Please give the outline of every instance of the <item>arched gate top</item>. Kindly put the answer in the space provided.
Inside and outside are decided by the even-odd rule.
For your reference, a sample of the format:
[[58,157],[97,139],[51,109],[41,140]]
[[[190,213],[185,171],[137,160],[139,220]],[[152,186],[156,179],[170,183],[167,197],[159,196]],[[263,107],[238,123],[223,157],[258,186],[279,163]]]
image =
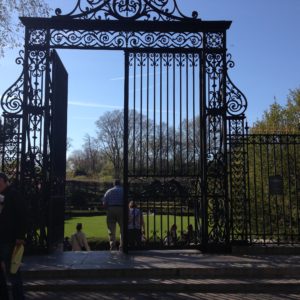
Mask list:
[[197,11],[193,11],[192,16],[188,17],[183,14],[178,7],[177,0],[77,0],[75,7],[70,13],[63,15],[60,8],[56,9],[56,16],[59,18],[86,19],[91,20],[120,20],[129,19],[133,20],[162,21],[175,21],[196,19],[199,20]]

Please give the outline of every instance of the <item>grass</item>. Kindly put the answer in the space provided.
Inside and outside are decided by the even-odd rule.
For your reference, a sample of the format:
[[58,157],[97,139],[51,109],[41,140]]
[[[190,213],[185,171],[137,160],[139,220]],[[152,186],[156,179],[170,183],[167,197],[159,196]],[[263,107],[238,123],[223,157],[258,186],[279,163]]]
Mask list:
[[[65,231],[64,235],[69,237],[76,231],[76,227],[77,223],[82,223],[83,225],[83,231],[89,239],[97,239],[106,240],[108,239],[108,235],[106,221],[106,216],[93,216],[89,217],[75,217],[71,219],[65,221]],[[117,235],[119,235],[119,231],[118,230]]]
[[[65,221],[65,236],[70,236],[76,231],[76,227],[77,223],[83,223],[83,231],[86,235],[89,240],[93,239],[102,240],[108,240],[108,237],[106,221],[106,216],[93,216],[89,217],[75,217],[71,219]],[[153,235],[154,229],[159,237],[162,232],[162,237],[165,237],[168,230],[176,221],[177,226],[177,230],[178,236],[180,236],[181,228],[185,231],[187,228],[188,224],[192,224],[195,228],[194,218],[192,217],[183,216],[182,218],[178,216],[170,216],[168,221],[168,216],[164,215],[149,215],[148,217],[144,215],[144,220],[146,228],[146,235],[148,231],[150,237]],[[117,225],[117,238],[119,235],[119,229]]]

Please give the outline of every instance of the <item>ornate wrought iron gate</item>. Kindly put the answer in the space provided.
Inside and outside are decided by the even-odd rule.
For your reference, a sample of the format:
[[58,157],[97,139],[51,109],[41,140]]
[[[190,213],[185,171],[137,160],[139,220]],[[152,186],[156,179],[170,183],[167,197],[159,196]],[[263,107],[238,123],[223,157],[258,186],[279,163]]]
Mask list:
[[52,77],[50,80],[50,84],[52,92],[50,97],[52,117],[50,121],[49,143],[50,149],[50,171],[49,175],[50,183],[47,187],[51,189],[46,193],[50,195],[48,213],[48,247],[50,248],[62,242],[64,237],[64,223],[65,193],[66,162],[67,134],[67,117],[68,75],[62,63],[55,50],[51,53],[52,69]]
[[[233,177],[238,171],[242,178],[246,175],[237,169],[242,166],[229,165],[229,157],[245,155],[237,136],[243,131],[246,103],[244,96],[232,83],[226,73],[233,64],[226,52],[226,33],[232,23],[225,21],[203,22],[195,11],[190,18],[181,13],[175,0],[92,0],[84,1],[78,0],[74,9],[68,15],[62,15],[59,8],[53,18],[20,18],[26,28],[23,74],[3,96],[1,102],[5,119],[4,126],[12,126],[13,133],[3,140],[3,152],[2,169],[16,180],[29,199],[36,195],[37,200],[30,205],[33,216],[30,232],[31,240],[42,246],[47,242],[50,249],[62,239],[62,233],[64,162],[66,131],[57,130],[61,116],[65,125],[66,119],[63,115],[66,108],[66,84],[61,85],[55,75],[57,70],[65,83],[66,75],[53,49],[102,49],[123,50],[125,55],[124,146],[124,172],[125,202],[131,199],[138,200],[143,209],[154,214],[154,224],[161,224],[146,234],[149,239],[151,234],[158,247],[171,245],[162,241],[173,223],[183,232],[186,225],[193,225],[196,232],[192,243],[205,249],[230,247],[230,201],[239,205],[240,198],[246,199],[246,191],[229,179],[229,169]],[[39,216],[46,216],[50,212],[50,221],[58,214],[59,224],[37,220]],[[167,214],[167,225],[163,225],[163,214]],[[234,151],[228,152],[231,143],[235,143]],[[123,211],[127,215],[127,204]],[[146,222],[150,223],[148,214]]]

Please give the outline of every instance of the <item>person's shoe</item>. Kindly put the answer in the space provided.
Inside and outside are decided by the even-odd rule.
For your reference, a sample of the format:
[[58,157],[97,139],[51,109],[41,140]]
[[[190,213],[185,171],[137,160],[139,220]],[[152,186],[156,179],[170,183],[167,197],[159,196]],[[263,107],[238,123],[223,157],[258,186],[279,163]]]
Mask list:
[[113,243],[111,243],[110,246],[110,251],[114,251],[117,250],[116,245]]

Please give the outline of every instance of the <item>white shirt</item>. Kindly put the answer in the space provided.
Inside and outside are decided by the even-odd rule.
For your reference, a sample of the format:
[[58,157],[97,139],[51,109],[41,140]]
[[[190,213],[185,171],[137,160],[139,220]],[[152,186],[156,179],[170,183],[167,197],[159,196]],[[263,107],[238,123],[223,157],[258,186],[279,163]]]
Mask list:
[[87,251],[90,251],[90,248],[87,241],[85,234],[83,232],[79,231],[71,236],[71,239],[72,251],[82,251],[82,246],[84,246]]

